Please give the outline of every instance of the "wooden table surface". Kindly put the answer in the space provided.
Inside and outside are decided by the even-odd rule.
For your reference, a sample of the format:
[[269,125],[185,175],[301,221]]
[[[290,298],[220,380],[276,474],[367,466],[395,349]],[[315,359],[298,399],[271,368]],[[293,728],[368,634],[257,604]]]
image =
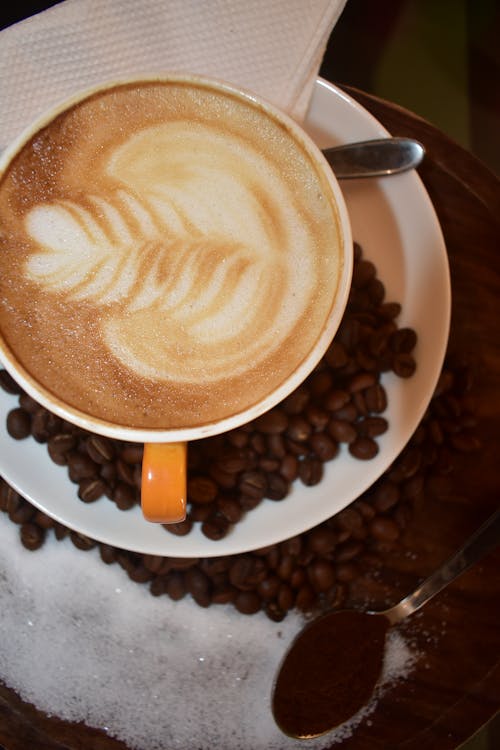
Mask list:
[[[346,91],[373,113],[393,135],[414,136],[426,145],[427,157],[419,170],[440,219],[449,255],[453,293],[452,326],[449,351],[469,360],[476,376],[473,391],[477,400],[478,432],[482,445],[480,452],[464,456],[453,476],[452,486],[443,496],[423,502],[405,533],[404,544],[385,556],[382,576],[369,595],[382,603],[395,602],[440,563],[498,506],[500,482],[500,338],[499,334],[500,290],[500,182],[477,160],[427,122],[394,105],[352,89]],[[333,747],[344,750],[372,750],[392,748],[400,750],[454,750],[497,712],[500,706],[500,579],[498,575],[500,548],[466,573],[418,614],[418,624],[408,631],[421,657],[407,680],[381,698],[374,713],[347,740]],[[122,744],[84,726],[71,725],[48,718],[22,703],[11,691],[0,685],[0,741],[9,750],[41,749],[106,750],[124,748]],[[361,579],[353,594],[363,600],[365,583]]]

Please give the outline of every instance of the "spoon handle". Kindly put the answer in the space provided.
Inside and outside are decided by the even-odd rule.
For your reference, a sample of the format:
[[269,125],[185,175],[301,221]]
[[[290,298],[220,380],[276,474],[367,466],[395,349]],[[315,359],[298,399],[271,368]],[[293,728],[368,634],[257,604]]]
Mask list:
[[488,553],[494,550],[500,542],[500,508],[498,508],[474,533],[457,552],[452,555],[443,565],[426,579],[415,591],[393,607],[383,612],[393,625],[421,607],[435,595],[467,569]]
[[411,138],[395,137],[386,137],[323,149],[323,153],[338,179],[359,178],[384,176],[401,172],[414,168],[420,163],[424,155],[424,147],[417,141]]

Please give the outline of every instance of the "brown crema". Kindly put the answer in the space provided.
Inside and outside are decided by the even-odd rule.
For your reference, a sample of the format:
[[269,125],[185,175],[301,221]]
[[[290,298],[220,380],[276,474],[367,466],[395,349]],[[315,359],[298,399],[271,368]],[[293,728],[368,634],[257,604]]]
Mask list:
[[121,426],[151,429],[177,429],[208,425],[244,411],[277,390],[313,351],[335,304],[344,252],[335,199],[323,173],[305,144],[266,109],[248,99],[195,80],[133,82],[99,90],[63,110],[26,139],[0,177],[0,339],[6,356],[37,384],[69,406],[91,416]]

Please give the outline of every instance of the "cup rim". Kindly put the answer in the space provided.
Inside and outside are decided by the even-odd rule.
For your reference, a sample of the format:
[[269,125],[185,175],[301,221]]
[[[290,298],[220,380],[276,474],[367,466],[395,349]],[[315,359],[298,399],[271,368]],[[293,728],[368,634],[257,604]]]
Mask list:
[[343,194],[332,169],[318,146],[297,121],[275,105],[257,94],[221,79],[186,73],[157,72],[109,79],[83,89],[48,108],[21,131],[0,155],[0,180],[4,171],[30,138],[66,110],[95,94],[114,87],[152,82],[192,84],[216,90],[252,104],[286,127],[323,174],[331,190],[341,243],[342,259],[336,294],[326,323],[309,353],[278,387],[258,402],[224,418],[193,427],[169,428],[146,428],[123,425],[90,415],[82,410],[65,403],[61,398],[37,381],[20,363],[0,332],[0,362],[27,394],[52,413],[85,430],[111,438],[133,442],[178,442],[202,439],[231,430],[249,422],[273,408],[297,388],[315,368],[325,353],[339,327],[346,307],[351,286],[353,266],[353,241],[350,219]]

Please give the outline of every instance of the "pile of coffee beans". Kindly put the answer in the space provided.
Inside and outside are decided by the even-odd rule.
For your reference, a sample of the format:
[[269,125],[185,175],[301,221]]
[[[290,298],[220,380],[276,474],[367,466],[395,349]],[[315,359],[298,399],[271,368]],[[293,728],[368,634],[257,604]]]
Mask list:
[[[101,544],[60,524],[35,508],[0,478],[0,507],[19,528],[22,544],[31,551],[40,548],[49,532],[59,540],[68,536],[80,551],[98,547],[104,564],[118,563],[133,581],[148,585],[152,594],[177,600],[188,594],[201,606],[229,603],[244,615],[263,610],[271,620],[280,621],[292,607],[307,612],[342,606],[365,561],[374,566],[378,553],[395,545],[412,517],[414,504],[421,499],[431,483],[450,476],[456,455],[479,448],[470,396],[472,382],[468,369],[459,363],[447,362],[424,418],[402,453],[374,485],[344,510],[313,529],[278,544],[243,554],[205,558],[180,558],[144,555]],[[373,267],[356,245],[353,284],[348,307],[337,336],[319,365],[303,385],[282,403],[253,422],[231,432],[190,445],[188,483],[189,512],[185,522],[164,527],[173,534],[187,534],[197,522],[206,536],[217,541],[265,498],[283,502],[295,480],[309,487],[321,481],[324,463],[335,459],[342,444],[360,461],[371,459],[378,452],[377,437],[389,428],[383,415],[388,398],[381,381],[381,374],[390,370],[402,377],[410,377],[415,370],[414,349],[417,337],[413,329],[397,327],[400,304],[385,301],[385,291]],[[9,413],[6,426],[13,439],[32,438],[47,445],[51,460],[66,466],[82,502],[93,502],[104,495],[124,511],[138,503],[142,446],[114,441],[84,432],[44,410],[20,389],[5,371],[0,371],[0,386],[19,397],[19,406]]]
[[[356,244],[354,250],[354,267],[352,287],[345,315],[334,341],[317,367],[301,386],[279,405],[252,422],[225,434],[190,444],[188,454],[188,511],[186,521],[164,527],[172,534],[185,535],[198,523],[204,535],[213,540],[221,539],[265,498],[275,501],[285,500],[295,480],[311,487],[322,480],[324,464],[338,457],[342,446],[360,461],[372,459],[379,451],[377,438],[389,428],[383,414],[387,405],[387,395],[380,378],[384,372],[392,371],[401,377],[411,377],[416,367],[413,351],[418,337],[411,328],[398,328],[396,321],[401,309],[399,304],[385,301],[385,291],[372,262],[363,258],[360,246]],[[1,372],[0,382],[8,391],[19,394],[19,406],[10,412],[7,419],[7,430],[14,439],[32,438],[46,444],[52,461],[67,467],[70,480],[78,485],[78,496],[82,502],[92,503],[105,495],[121,510],[128,510],[140,502],[142,445],[119,442],[85,432],[50,413],[17,387],[6,372]]]
[[292,607],[311,613],[327,607],[342,607],[348,599],[350,587],[367,564],[372,568],[378,564],[381,555],[398,543],[406,527],[411,521],[415,504],[428,494],[431,485],[449,481],[455,461],[464,453],[477,450],[479,445],[475,432],[475,419],[471,404],[471,380],[467,368],[453,363],[447,363],[423,420],[402,453],[375,484],[348,507],[313,529],[280,543],[242,554],[209,558],[182,558],[142,555],[102,544],[63,526],[32,506],[0,478],[0,507],[19,528],[22,543],[28,550],[37,550],[43,543],[48,533],[60,540],[68,536],[79,551],[98,547],[103,563],[120,565],[133,581],[147,585],[154,596],[165,595],[176,601],[189,594],[200,606],[207,607],[214,604],[230,604],[243,614],[250,614],[263,610],[271,620],[280,621]]

